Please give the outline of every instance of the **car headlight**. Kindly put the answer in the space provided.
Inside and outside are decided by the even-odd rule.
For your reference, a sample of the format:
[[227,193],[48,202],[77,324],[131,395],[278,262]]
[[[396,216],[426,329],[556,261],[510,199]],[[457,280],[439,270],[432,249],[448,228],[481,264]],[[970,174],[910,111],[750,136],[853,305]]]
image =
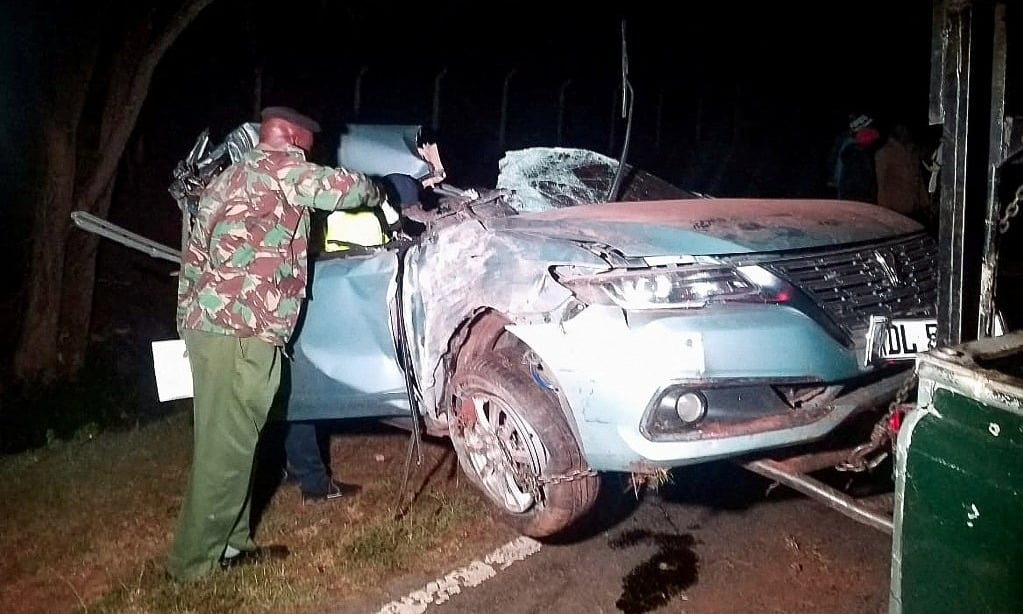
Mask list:
[[701,308],[709,303],[727,301],[754,302],[775,302],[787,300],[787,293],[759,285],[732,266],[689,265],[675,268],[651,269],[615,269],[607,272],[584,276],[559,275],[557,268],[554,272],[560,283],[569,288],[581,301],[591,304],[613,304],[628,310],[679,308]]

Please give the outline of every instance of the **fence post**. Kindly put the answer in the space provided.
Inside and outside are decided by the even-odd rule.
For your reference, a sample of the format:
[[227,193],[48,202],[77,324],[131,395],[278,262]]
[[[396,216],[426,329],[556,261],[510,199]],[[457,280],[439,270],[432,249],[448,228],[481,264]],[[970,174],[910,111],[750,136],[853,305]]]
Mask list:
[[663,84],[659,90],[657,108],[655,119],[654,152],[660,154],[664,105],[665,99],[665,87]]
[[361,95],[362,81],[365,74],[368,70],[368,65],[363,64],[360,68],[355,80],[353,99],[353,111],[352,115],[354,119],[358,119],[360,113],[361,101]]
[[507,74],[504,80],[502,93],[501,108],[498,143],[498,151],[503,152],[505,147],[508,104],[510,81],[517,71],[517,68],[512,68]]
[[612,91],[611,106],[611,114],[609,136],[607,152],[610,156],[614,151],[614,146],[616,139],[616,128],[620,112],[618,102],[618,89],[616,88]]
[[443,67],[435,77],[434,82],[433,107],[432,122],[432,128],[435,132],[439,130],[440,114],[440,85],[443,78],[447,72],[447,67]]
[[560,147],[563,141],[563,130],[566,93],[567,89],[573,80],[570,78],[564,81],[561,86],[559,92],[559,97],[557,121],[557,137],[556,144]]
[[694,124],[694,137],[695,145],[692,151],[696,151],[699,147],[701,145],[703,133],[702,128],[704,105],[704,95],[702,89],[697,101],[696,112],[696,116]]

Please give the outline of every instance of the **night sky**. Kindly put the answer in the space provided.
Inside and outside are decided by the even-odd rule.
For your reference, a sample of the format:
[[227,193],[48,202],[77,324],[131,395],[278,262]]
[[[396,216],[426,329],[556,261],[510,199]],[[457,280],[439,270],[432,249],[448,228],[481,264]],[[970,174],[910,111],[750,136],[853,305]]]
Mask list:
[[[557,144],[559,96],[564,95],[561,145],[585,147],[617,156],[626,122],[615,117],[621,72],[621,28],[624,20],[635,107],[629,160],[688,188],[722,196],[798,197],[822,195],[827,151],[852,112],[870,112],[883,127],[897,120],[909,124],[924,141],[936,138],[936,129],[927,125],[931,2],[927,0],[761,3],[731,2],[631,2],[603,7],[591,2],[369,2],[216,0],[186,30],[160,63],[128,152],[156,186],[165,184],[175,163],[206,126],[216,139],[241,122],[255,118],[257,71],[261,71],[261,105],[290,104],[318,118],[326,129],[314,159],[329,163],[343,122],[432,124],[434,81],[442,72],[438,134],[452,184],[465,185],[493,182],[500,153],[498,138],[503,84],[510,73],[505,149]],[[9,0],[0,50],[7,83],[0,98],[4,155],[18,157],[19,143],[38,144],[31,97],[19,84],[47,79],[46,62],[73,43],[82,30],[104,23],[102,11],[68,19]],[[4,195],[21,180],[18,164],[4,164]],[[355,77],[365,70],[358,114],[354,100]],[[159,193],[160,208],[174,214],[173,202]]]
[[[193,135],[206,125],[219,135],[253,114],[255,66],[263,66],[263,104],[292,104],[316,116],[329,130],[321,156],[327,156],[336,140],[333,132],[347,121],[431,124],[434,80],[442,70],[439,134],[453,182],[489,181],[496,167],[502,88],[510,70],[506,148],[556,144],[559,94],[565,93],[562,145],[587,147],[615,155],[620,149],[625,122],[612,119],[620,80],[621,26],[625,20],[631,80],[636,97],[631,159],[691,188],[723,195],[797,196],[818,192],[825,173],[822,160],[849,112],[869,112],[881,123],[903,120],[926,139],[931,3],[926,0],[870,1],[850,3],[747,3],[743,2],[679,3],[632,2],[603,10],[594,3],[513,2],[353,3],[295,0],[283,12],[267,2],[216,1],[181,38],[159,70],[141,127],[150,138],[170,124],[176,129],[161,140],[174,152],[186,150]],[[354,110],[354,84],[364,68],[359,115]]]

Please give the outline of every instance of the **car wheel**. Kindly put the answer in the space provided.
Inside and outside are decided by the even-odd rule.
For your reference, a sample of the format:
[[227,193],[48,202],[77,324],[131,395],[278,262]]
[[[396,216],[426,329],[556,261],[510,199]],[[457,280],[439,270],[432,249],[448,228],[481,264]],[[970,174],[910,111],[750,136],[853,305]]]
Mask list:
[[595,502],[600,480],[595,472],[587,471],[579,446],[567,422],[557,397],[539,370],[524,363],[522,349],[505,349],[484,355],[455,376],[455,418],[449,421],[450,434],[462,469],[500,511],[503,520],[525,535],[539,538],[552,536],[568,528],[588,512]]

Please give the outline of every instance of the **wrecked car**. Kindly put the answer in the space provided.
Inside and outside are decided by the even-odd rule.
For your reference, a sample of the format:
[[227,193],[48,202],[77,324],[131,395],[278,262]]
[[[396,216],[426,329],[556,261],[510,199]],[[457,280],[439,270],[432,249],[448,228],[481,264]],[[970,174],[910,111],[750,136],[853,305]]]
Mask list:
[[[885,408],[912,369],[914,356],[934,344],[937,279],[934,242],[916,221],[873,205],[841,201],[708,198],[682,190],[637,169],[628,168],[614,202],[605,202],[620,166],[615,160],[588,150],[533,147],[504,155],[496,188],[448,192],[429,214],[419,235],[363,253],[323,253],[312,261],[309,300],[293,343],[291,369],[284,383],[288,419],[356,417],[407,418],[428,434],[450,438],[462,469],[509,524],[525,535],[542,538],[565,532],[587,516],[608,471],[654,477],[671,468],[820,440],[857,414]],[[349,152],[339,163],[364,173],[385,171]]]
[[[714,198],[683,190],[655,176],[590,150],[541,147],[505,152],[495,188],[463,190],[446,184],[434,187],[438,202],[404,211],[419,226],[384,246],[312,254],[308,300],[288,350],[291,367],[282,374],[281,409],[288,420],[378,418],[451,441],[462,469],[508,523],[525,535],[543,539],[573,530],[592,510],[603,478],[615,473],[656,480],[673,468],[720,459],[738,459],[823,441],[863,415],[882,425],[912,378],[916,355],[935,346],[937,283],[935,240],[916,221],[876,205],[836,200]],[[338,148],[338,164],[375,176],[398,172],[419,177],[430,171],[416,155],[417,126],[352,126]],[[184,226],[205,182],[257,141],[258,125],[244,124],[209,152],[207,131],[175,170],[170,190],[184,214]],[[178,262],[181,253],[77,211],[71,216],[78,226],[160,258]]]

